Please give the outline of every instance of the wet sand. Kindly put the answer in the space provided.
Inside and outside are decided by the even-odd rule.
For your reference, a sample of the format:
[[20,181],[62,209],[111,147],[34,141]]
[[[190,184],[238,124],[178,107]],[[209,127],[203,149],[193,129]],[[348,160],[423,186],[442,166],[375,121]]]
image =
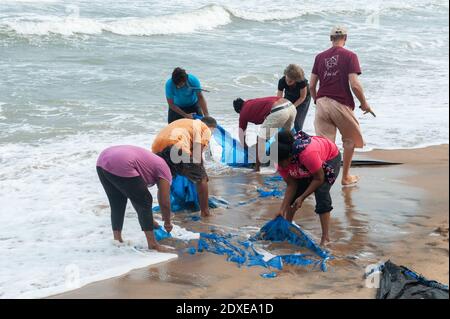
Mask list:
[[[403,165],[387,166],[355,167],[352,172],[361,176],[359,186],[343,188],[337,182],[332,189],[334,210],[332,214],[331,234],[332,244],[328,247],[336,259],[329,262],[328,272],[286,266],[275,279],[265,279],[259,276],[266,270],[260,267],[238,268],[236,264],[225,261],[225,257],[207,253],[191,255],[182,252],[188,245],[169,240],[168,244],[176,245],[180,252],[177,260],[132,271],[123,276],[91,284],[76,290],[52,297],[55,298],[375,298],[376,289],[366,288],[363,276],[367,265],[390,259],[395,263],[409,267],[432,279],[448,284],[449,272],[449,243],[448,239],[449,197],[448,181],[449,175],[449,145],[443,145],[414,150],[375,151],[356,155],[361,159],[368,158],[405,163]],[[273,198],[261,199],[251,204],[242,206],[236,205],[241,201],[256,197],[256,188],[263,184],[263,176],[252,173],[245,175],[231,174],[225,177],[211,178],[211,194],[226,198],[232,204],[229,209],[218,209],[213,211],[214,217],[196,223],[185,214],[175,216],[175,223],[195,231],[215,231],[241,234],[250,232],[245,226],[253,227],[252,232],[267,222],[278,208],[281,200]],[[317,240],[321,237],[318,218],[314,213],[314,200],[309,198],[300,212],[296,214],[295,221]]]

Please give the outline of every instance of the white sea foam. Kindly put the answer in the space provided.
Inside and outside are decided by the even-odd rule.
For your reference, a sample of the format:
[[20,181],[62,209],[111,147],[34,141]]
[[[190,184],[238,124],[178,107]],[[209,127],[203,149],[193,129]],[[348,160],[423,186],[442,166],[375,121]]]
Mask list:
[[[0,19],[0,30],[5,27],[20,35],[43,35],[56,34],[66,36],[77,34],[84,34],[91,35],[109,32],[120,35],[131,36],[143,36],[180,34],[211,30],[231,23],[233,18],[257,22],[262,22],[278,20],[290,20],[313,14],[335,14],[339,12],[352,13],[359,13],[368,15],[385,13],[391,10],[410,10],[416,8],[417,4],[410,1],[373,1],[369,3],[362,1],[346,1],[337,9],[316,1],[307,1],[303,2],[291,1],[281,4],[271,1],[250,1],[246,2],[238,1],[226,1],[212,5],[207,1],[200,1],[196,6],[192,3],[179,13],[156,15],[145,17],[135,17],[131,16],[122,18],[109,17],[95,18],[84,17],[81,10],[81,16],[50,15],[46,16],[23,13],[17,16]],[[428,4],[439,5],[445,7],[445,3],[434,0],[428,0]],[[46,0],[26,1],[22,2],[54,2]],[[101,0],[93,2],[100,6]],[[419,3],[424,6],[427,3]]]
[[[127,211],[124,235],[132,244],[119,247],[111,243],[108,202],[95,173],[95,157],[105,147],[118,144],[151,145],[152,135],[165,125],[166,107],[163,85],[173,66],[180,64],[199,76],[205,88],[217,88],[206,94],[211,114],[236,137],[237,114],[230,113],[232,99],[267,96],[275,92],[278,77],[287,63],[299,62],[309,74],[315,54],[326,47],[328,27],[338,20],[349,24],[352,35],[349,45],[359,54],[363,69],[362,81],[377,118],[355,111],[367,143],[366,148],[411,148],[448,142],[448,16],[448,2],[435,0],[391,1],[341,1],[342,13],[325,1],[271,0],[219,0],[208,6],[209,1],[116,1],[105,8],[103,0],[69,1],[81,6],[80,17],[68,16],[64,5],[43,0],[17,4],[0,0],[0,63],[5,85],[1,86],[0,125],[0,297],[40,297],[70,289],[65,286],[66,266],[70,274],[76,264],[80,273],[80,285],[121,274],[131,269],[170,259],[173,255],[137,252],[133,246],[145,247],[145,240],[131,204]],[[214,162],[207,162],[210,175],[228,175],[235,170],[219,164],[220,147],[212,141]],[[304,130],[314,135],[314,107],[311,103]],[[174,227],[173,236],[185,240],[196,238],[198,234]],[[157,37],[150,39],[135,37],[141,35],[196,33],[200,34],[187,37]],[[364,18],[371,14],[381,14],[381,25],[364,24]],[[255,141],[257,127],[249,125],[249,139]],[[124,36],[111,38],[110,33]]]
[[93,19],[80,17],[38,16],[17,17],[0,20],[0,24],[21,35],[40,35],[57,34],[67,36],[77,34],[85,34],[89,35],[100,34],[103,32],[109,32],[120,35],[146,36],[153,35],[160,35],[179,34],[210,30],[227,24],[231,22],[231,15],[227,10],[219,6],[207,6],[191,12],[169,15],[146,17],[131,17],[115,19]]
[[[129,270],[173,259],[177,255],[152,252],[142,254],[135,251],[132,246],[145,247],[145,238],[139,226],[136,214],[131,206],[128,206],[124,229],[124,239],[132,241],[131,245],[119,247],[111,243],[110,219],[108,202],[96,175],[95,164],[98,153],[109,144],[136,144],[139,140],[144,141],[145,137],[131,137],[115,139],[81,135],[63,139],[58,139],[38,146],[15,144],[0,145],[0,163],[2,167],[0,178],[0,222],[2,229],[0,236],[0,289],[0,298],[35,298],[57,293],[73,288],[66,280],[67,272],[66,267],[76,268],[80,275],[80,285],[125,273]],[[189,240],[199,238],[197,234],[175,226],[173,232],[175,238]]]

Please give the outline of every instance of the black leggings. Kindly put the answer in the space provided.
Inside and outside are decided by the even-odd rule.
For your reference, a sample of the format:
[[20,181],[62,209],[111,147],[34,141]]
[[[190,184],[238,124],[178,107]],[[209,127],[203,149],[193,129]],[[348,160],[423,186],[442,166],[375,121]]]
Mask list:
[[97,167],[97,172],[101,183],[107,195],[111,209],[111,221],[113,231],[121,231],[123,226],[127,201],[129,198],[137,214],[142,231],[152,231],[153,229],[152,202],[153,200],[145,182],[141,176],[133,177],[120,177],[110,173],[100,167]]

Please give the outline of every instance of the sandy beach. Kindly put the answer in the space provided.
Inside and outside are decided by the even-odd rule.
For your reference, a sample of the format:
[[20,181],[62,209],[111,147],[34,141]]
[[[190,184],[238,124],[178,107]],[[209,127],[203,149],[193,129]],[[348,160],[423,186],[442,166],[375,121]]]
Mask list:
[[[449,202],[448,193],[449,161],[448,144],[412,150],[377,150],[356,155],[360,159],[366,158],[404,163],[400,165],[355,167],[352,171],[362,177],[357,187],[342,188],[338,183],[332,189],[334,204],[332,218],[330,251],[337,258],[329,262],[328,273],[288,266],[273,279],[264,279],[260,275],[263,271],[260,267],[238,268],[235,263],[226,262],[225,257],[207,253],[191,255],[181,252],[189,245],[167,240],[167,244],[176,246],[179,251],[179,258],[170,262],[132,271],[123,276],[95,283],[51,298],[284,298],[375,298],[376,289],[366,288],[363,276],[366,266],[390,259],[395,263],[409,267],[429,278],[448,284],[449,272],[449,247],[448,234]],[[280,203],[280,199],[260,199],[252,204],[239,206],[239,202],[256,196],[256,191],[250,185],[257,187],[262,185],[264,176],[252,173],[244,175],[234,175],[211,179],[211,194],[223,197],[231,203],[231,208],[214,210],[211,219],[193,222],[187,214],[177,214],[174,223],[194,231],[209,231],[213,229],[224,232],[244,232],[247,226],[259,228],[268,221]],[[309,199],[295,218],[296,223],[313,235],[316,240],[320,237],[320,227],[317,216],[313,213],[314,199]]]

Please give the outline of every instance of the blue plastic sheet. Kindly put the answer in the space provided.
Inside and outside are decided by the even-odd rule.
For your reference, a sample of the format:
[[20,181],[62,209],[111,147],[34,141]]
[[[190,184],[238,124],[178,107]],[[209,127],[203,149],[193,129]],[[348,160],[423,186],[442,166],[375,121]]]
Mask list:
[[258,192],[260,197],[262,198],[271,197],[275,197],[279,198],[283,196],[284,192],[276,188],[269,190],[268,191],[261,188],[258,188],[257,191]]
[[329,253],[321,248],[315,241],[298,226],[288,221],[279,215],[277,218],[269,222],[261,228],[260,232],[255,235],[251,240],[267,240],[275,242],[288,242],[294,245],[307,248],[314,253],[324,259],[330,257]]
[[277,277],[277,273],[275,272],[271,272],[269,273],[265,273],[261,274],[261,277],[266,278],[273,278]]
[[254,159],[249,158],[249,152],[241,146],[240,142],[233,138],[222,126],[218,125],[213,135],[216,142],[220,145],[222,149],[221,162],[232,167],[239,167],[246,168],[251,167],[255,163]]
[[[173,212],[188,211],[195,212],[200,210],[200,207],[196,185],[184,176],[178,175],[173,179],[171,187],[171,194],[170,198],[171,204],[171,211]],[[209,208],[227,207],[229,205],[227,201],[223,199],[213,197],[209,197]],[[160,206],[153,207],[153,212],[160,212]]]
[[[252,267],[256,266],[269,269],[282,270],[285,265],[289,265],[303,267],[307,266],[318,267],[323,271],[327,271],[326,262],[332,257],[328,252],[324,250],[309,236],[299,227],[289,222],[280,216],[264,225],[258,233],[249,240],[241,241],[231,234],[221,235],[213,233],[201,233],[198,243],[197,252],[202,252],[207,251],[215,254],[227,256],[227,261],[236,263],[239,267],[243,266]],[[259,240],[278,242],[288,242],[294,245],[307,248],[311,251],[311,254],[296,254],[275,256],[267,261],[254,247],[254,242]],[[260,274],[265,278],[274,278],[273,273]],[[194,253],[191,248],[190,253]]]
[[172,237],[170,233],[166,232],[161,226],[158,228],[153,230],[155,238],[158,241],[160,241],[167,238],[171,238]]
[[263,198],[274,197],[279,198],[283,197],[284,193],[284,189],[280,189],[279,182],[283,181],[282,177],[280,176],[270,176],[272,177],[267,177],[264,179],[264,183],[265,187],[263,188],[258,188],[257,190],[258,194],[258,198],[253,198],[248,200],[239,202],[238,205],[240,206],[247,205],[251,203],[256,202],[259,198]]

